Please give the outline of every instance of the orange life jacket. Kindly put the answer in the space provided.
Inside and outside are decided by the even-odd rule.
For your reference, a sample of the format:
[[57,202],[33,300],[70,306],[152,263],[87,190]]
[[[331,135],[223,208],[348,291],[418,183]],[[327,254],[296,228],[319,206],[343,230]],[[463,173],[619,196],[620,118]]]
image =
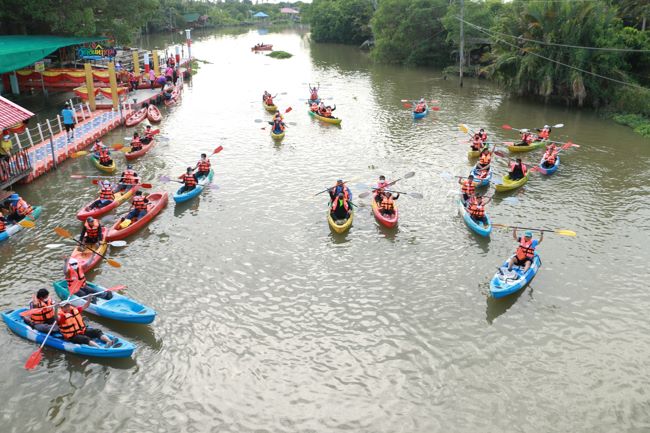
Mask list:
[[134,171],[130,169],[126,169],[122,174],[122,183],[129,185],[134,185],[138,183],[138,180]]
[[184,182],[185,186],[191,187],[192,186],[196,186],[197,184],[196,180],[193,174],[185,174],[181,176],[181,180]]
[[100,224],[98,220],[93,220],[93,224],[91,226],[87,221],[83,224],[86,230],[85,235],[87,238],[98,238],[99,234],[99,232]]
[[109,200],[113,201],[115,197],[114,198],[114,193],[111,187],[112,186],[106,186],[108,187],[102,185],[101,189],[100,190],[100,194],[99,198],[102,200]]
[[145,198],[141,196],[135,196],[133,199],[132,203],[135,209],[138,210],[147,210],[147,203],[145,202]]
[[139,150],[143,147],[139,137],[137,137],[133,139],[131,145],[131,151],[138,150]]
[[347,199],[345,198],[342,200],[337,197],[334,201],[331,208],[333,212],[337,210],[341,201],[343,206],[346,211],[349,211],[349,207]]
[[519,241],[519,245],[516,251],[516,256],[518,260],[531,259],[534,257],[534,253],[535,249],[532,245],[534,240],[526,241],[525,237],[521,237]]
[[556,160],[557,154],[557,149],[548,149],[545,153],[543,159],[546,160],[549,164],[554,165]]
[[200,160],[198,163],[198,171],[201,172],[209,172],[210,170],[211,164],[209,160],[207,158],[204,162],[204,160]]
[[85,274],[80,263],[79,263],[76,271],[72,267],[68,265],[68,273],[67,271],[68,276],[66,279],[69,288],[76,281],[82,281],[81,287],[86,286],[86,279]]
[[65,339],[68,340],[77,335],[84,334],[86,329],[82,316],[78,309],[74,307],[71,307],[71,313],[60,312],[58,323],[60,332]]
[[2,220],[4,219],[0,220],[0,233],[4,232],[6,229],[6,224],[4,220]]
[[480,150],[483,144],[482,140],[480,138],[476,137],[474,139],[473,137],[471,148],[476,151],[476,150]]
[[30,320],[35,323],[39,324],[43,323],[48,322],[54,317],[54,309],[50,306],[54,305],[50,297],[43,301],[39,300],[36,295],[32,295],[31,308],[37,309],[38,308],[42,309],[30,315]]
[[273,131],[283,131],[286,129],[281,121],[282,120],[275,120],[273,126]]
[[540,139],[548,139],[550,134],[550,131],[547,129],[545,128],[541,130],[538,135]]
[[474,181],[470,181],[469,179],[465,179],[461,184],[461,192],[468,195],[473,195],[475,192],[475,186]]
[[479,163],[480,165],[485,166],[489,165],[491,162],[491,154],[489,153],[485,153],[480,156]]
[[381,208],[382,210],[393,211],[394,209],[394,200],[389,196],[384,196],[382,199],[381,204]]
[[21,197],[16,204],[15,206],[15,210],[18,214],[19,215],[24,217],[32,213],[33,209],[30,205],[28,205]]
[[99,153],[99,161],[102,163],[109,162],[110,160],[110,154],[108,150],[106,149],[102,149]]

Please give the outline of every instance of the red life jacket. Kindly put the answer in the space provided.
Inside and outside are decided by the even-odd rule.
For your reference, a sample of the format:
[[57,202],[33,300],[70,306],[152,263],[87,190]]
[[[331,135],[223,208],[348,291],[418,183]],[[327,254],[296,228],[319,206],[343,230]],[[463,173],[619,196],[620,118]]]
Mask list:
[[471,148],[476,151],[481,149],[483,143],[481,139],[477,137],[474,137],[472,143]]
[[531,259],[535,256],[534,255],[535,247],[532,246],[534,240],[526,241],[526,237],[520,237],[519,241],[519,245],[516,251],[516,256],[518,260]]
[[5,219],[0,219],[0,233],[4,232],[6,229],[6,224],[4,220]]
[[133,139],[131,145],[131,151],[138,150],[139,150],[142,148],[142,144],[139,137],[137,137]]
[[32,213],[33,209],[30,205],[28,205],[21,197],[16,204],[14,208],[18,215],[23,216],[23,217],[28,215]]
[[547,161],[549,164],[554,165],[556,160],[557,153],[557,149],[555,148],[551,148],[553,149],[548,149],[545,153],[543,159]]
[[465,179],[461,184],[461,192],[468,195],[473,195],[475,192],[475,185],[474,181],[470,181],[469,179]]
[[66,279],[69,288],[76,281],[82,281],[82,288],[86,283],[86,279],[85,274],[80,263],[79,263],[76,271],[72,267],[68,265],[68,273],[67,271],[68,276]]
[[487,133],[483,132],[485,133],[481,134],[481,140],[485,142],[486,140],[487,142],[488,137]]
[[38,308],[42,309],[30,315],[30,320],[35,323],[39,324],[47,322],[54,318],[54,309],[50,307],[54,304],[49,296],[46,300],[42,301],[38,299],[36,295],[32,295],[31,308],[37,309]]
[[145,202],[145,198],[141,196],[135,196],[133,199],[132,203],[135,209],[138,210],[147,210],[147,203]]
[[342,202],[342,204],[345,210],[348,211],[349,211],[349,207],[347,199],[343,198],[345,199],[342,200],[337,197],[334,201],[332,205],[332,210],[333,212],[336,211],[339,206],[339,202]]
[[102,149],[99,153],[99,159],[100,163],[106,163],[110,161],[110,154],[108,150],[106,149]]
[[273,100],[271,96],[267,97],[266,101],[266,105],[270,105],[268,106],[274,105],[273,102]]
[[65,339],[68,340],[77,335],[84,335],[86,328],[82,316],[78,309],[72,306],[70,313],[60,312],[58,322],[60,332]]
[[98,220],[93,220],[93,224],[91,226],[87,221],[83,224],[86,230],[85,235],[87,238],[98,238],[99,234],[99,232],[100,224]]
[[113,201],[115,197],[114,198],[114,193],[111,187],[112,186],[106,186],[108,187],[102,185],[99,198],[102,200],[109,200]]
[[134,171],[130,169],[126,169],[122,174],[122,183],[129,185],[134,185],[138,183],[138,180]]
[[547,129],[545,128],[541,130],[538,135],[540,139],[548,139],[550,134],[550,131]]
[[204,162],[204,160],[200,160],[198,163],[198,171],[201,172],[209,172],[210,170],[211,164],[209,160],[207,158]]
[[196,180],[193,174],[185,174],[181,176],[181,179],[187,187],[196,186],[197,184]]

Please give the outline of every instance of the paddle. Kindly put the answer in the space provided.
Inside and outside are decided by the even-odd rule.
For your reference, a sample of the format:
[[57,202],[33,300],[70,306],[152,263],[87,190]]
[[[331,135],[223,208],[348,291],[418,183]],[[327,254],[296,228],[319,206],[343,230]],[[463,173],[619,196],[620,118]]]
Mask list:
[[[323,190],[313,195],[315,196],[319,195],[330,190],[331,189],[336,187],[337,185],[332,186],[334,187],[330,187]],[[345,184],[349,182],[350,181],[343,181],[342,184]]]
[[72,158],[76,158],[87,155],[90,153],[87,151],[84,150],[76,152],[71,155]]
[[[20,313],[20,317],[25,317],[35,313],[46,308],[51,308],[65,304],[69,303],[70,297],[64,301],[59,302],[47,307],[43,307],[27,310]],[[118,285],[101,291],[92,293],[78,298],[76,299],[84,299],[92,296],[96,296],[102,293],[109,292],[124,290],[127,287],[124,285]],[[80,286],[80,280],[77,280],[72,283]],[[78,291],[80,287],[73,291],[75,292],[70,291],[72,295]]]
[[54,230],[57,234],[65,238],[71,239],[79,245],[87,249],[103,258],[107,261],[110,266],[117,268],[121,267],[120,263],[112,259],[110,259],[84,244],[73,237],[70,232],[65,229],[61,227],[56,227]]
[[74,179],[84,179],[89,178],[108,179],[115,179],[119,177],[117,176],[108,176],[90,175],[74,174],[70,176],[70,177]]
[[494,223],[493,226],[503,228],[509,228],[523,230],[528,230],[542,232],[548,232],[555,233],[560,235],[573,237],[577,236],[576,232],[574,231],[562,229],[549,229],[531,228],[498,224]]
[[17,224],[25,228],[31,228],[35,227],[35,222],[30,220],[22,219],[24,220],[19,221]]
[[[144,183],[140,184],[137,184],[142,188],[148,189],[153,187],[152,184],[148,183]],[[93,179],[91,182],[92,184],[97,185],[101,182],[97,179]],[[132,184],[120,183],[118,181],[117,185],[130,185]]]
[[[417,192],[406,192],[387,190],[383,190],[386,192],[399,194],[409,196],[415,198],[420,199],[424,198],[422,194]],[[371,193],[370,191],[367,191],[360,194],[359,193],[359,198],[364,198],[368,197]],[[378,188],[372,188],[373,191],[380,189]]]
[[166,175],[161,175],[158,180],[161,182],[166,183],[170,182],[175,182],[183,184],[184,182],[180,180],[175,179],[171,179],[170,177]]
[[[115,240],[117,241],[113,241],[106,243],[109,245],[115,247],[123,247],[127,245],[127,242],[123,240]],[[44,246],[46,247],[45,248],[51,249],[58,248],[65,246],[65,244],[48,244]]]
[[[502,128],[506,130],[515,130],[519,132],[527,132],[530,130],[528,129],[518,129],[511,126],[507,124],[503,124],[505,125],[502,125]],[[564,126],[564,124],[558,124],[551,126],[551,128],[560,128]]]

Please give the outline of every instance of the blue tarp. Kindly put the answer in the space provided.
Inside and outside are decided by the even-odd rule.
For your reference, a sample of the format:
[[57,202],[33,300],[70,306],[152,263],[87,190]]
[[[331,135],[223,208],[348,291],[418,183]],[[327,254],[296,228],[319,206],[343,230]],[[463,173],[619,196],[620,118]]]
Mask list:
[[253,15],[253,16],[257,18],[266,18],[270,16],[262,12],[259,12]]

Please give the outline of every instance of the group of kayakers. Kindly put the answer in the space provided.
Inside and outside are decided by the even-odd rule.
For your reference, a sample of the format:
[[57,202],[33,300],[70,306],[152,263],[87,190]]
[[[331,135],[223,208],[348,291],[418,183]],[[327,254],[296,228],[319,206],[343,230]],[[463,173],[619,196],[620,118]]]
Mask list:
[[191,191],[196,188],[200,179],[209,175],[211,168],[211,164],[205,153],[201,153],[200,159],[194,167],[187,167],[186,172],[178,177],[183,182],[183,187],[179,191],[179,193],[185,193]]
[[329,118],[334,118],[333,113],[336,109],[336,105],[333,106],[325,105],[322,99],[319,103],[313,102],[310,105],[310,110],[315,113],[322,117]]
[[[349,188],[342,179],[338,179],[335,186],[328,190],[330,198],[330,213],[334,221],[347,220],[350,216],[351,211],[353,206],[356,206],[352,202],[352,193]],[[387,182],[385,176],[380,175],[376,187],[372,188],[375,202],[381,214],[385,216],[392,216],[396,213],[395,200],[399,199],[400,193],[395,194],[387,189],[392,184]]]

